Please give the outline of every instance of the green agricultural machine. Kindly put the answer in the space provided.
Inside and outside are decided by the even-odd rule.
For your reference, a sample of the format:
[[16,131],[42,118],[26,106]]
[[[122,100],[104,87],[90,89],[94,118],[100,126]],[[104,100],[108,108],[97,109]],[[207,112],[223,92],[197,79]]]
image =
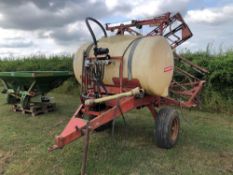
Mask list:
[[13,111],[19,111],[23,113],[30,113],[34,116],[42,113],[46,113],[55,110],[55,103],[51,102],[49,97],[46,96],[47,93],[53,89],[59,86],[66,80],[74,74],[68,71],[21,71],[19,72],[0,72],[0,79],[2,80],[4,87],[2,93],[6,94],[6,102],[13,105]]

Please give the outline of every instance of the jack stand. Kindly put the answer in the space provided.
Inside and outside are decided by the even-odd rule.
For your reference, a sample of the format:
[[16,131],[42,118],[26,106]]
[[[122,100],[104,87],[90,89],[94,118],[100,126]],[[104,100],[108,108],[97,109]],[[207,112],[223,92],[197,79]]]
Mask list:
[[87,123],[86,127],[82,129],[83,132],[85,136],[84,137],[84,143],[83,152],[84,150],[83,154],[83,158],[81,171],[81,175],[87,175],[87,160],[88,156],[89,140],[89,136],[90,132],[89,123]]

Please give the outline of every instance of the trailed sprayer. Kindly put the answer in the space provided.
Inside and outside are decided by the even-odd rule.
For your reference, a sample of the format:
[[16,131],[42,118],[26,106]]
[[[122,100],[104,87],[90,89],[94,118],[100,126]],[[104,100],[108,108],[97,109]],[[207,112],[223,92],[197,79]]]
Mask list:
[[[185,107],[195,107],[198,103],[198,95],[206,82],[200,78],[208,71],[196,65],[175,53],[175,48],[190,38],[192,34],[189,28],[179,13],[173,15],[169,12],[160,16],[149,19],[141,20],[133,20],[128,22],[116,24],[108,24],[104,27],[100,22],[93,18],[86,18],[86,24],[94,42],[84,44],[78,49],[73,62],[74,73],[76,78],[81,85],[81,91],[80,98],[82,103],[73,116],[63,131],[55,139],[56,144],[50,148],[50,151],[58,148],[62,148],[66,145],[79,138],[84,136],[84,153],[81,174],[85,174],[86,170],[89,139],[90,132],[104,129],[108,127],[114,127],[114,120],[117,118],[134,109],[148,108],[156,121],[155,138],[157,145],[162,148],[172,148],[176,143],[179,135],[180,123],[178,112],[174,109],[166,107],[159,110],[158,109],[163,106],[173,105]],[[97,40],[89,22],[95,23],[100,27],[104,35],[101,39]],[[198,73],[201,75],[197,78],[186,70]],[[116,34],[108,37],[106,30]],[[146,26],[144,32],[140,32],[144,26]]]

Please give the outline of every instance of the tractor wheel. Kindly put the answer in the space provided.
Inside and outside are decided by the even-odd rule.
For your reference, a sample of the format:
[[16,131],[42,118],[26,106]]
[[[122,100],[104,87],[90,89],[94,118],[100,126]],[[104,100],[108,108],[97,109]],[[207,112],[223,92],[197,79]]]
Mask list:
[[160,110],[156,119],[155,137],[157,144],[160,148],[164,148],[169,149],[173,147],[177,142],[179,134],[180,125],[180,121],[178,113],[176,110],[169,108],[164,108]]

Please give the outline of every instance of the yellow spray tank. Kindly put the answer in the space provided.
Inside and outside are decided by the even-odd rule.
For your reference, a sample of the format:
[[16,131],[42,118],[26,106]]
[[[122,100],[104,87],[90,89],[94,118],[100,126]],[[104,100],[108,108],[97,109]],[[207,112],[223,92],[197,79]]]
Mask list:
[[[98,42],[98,46],[104,48],[109,48],[109,56],[124,56],[123,61],[123,77],[130,79],[137,79],[140,83],[141,87],[145,90],[145,92],[151,95],[166,96],[168,95],[168,90],[173,74],[174,63],[172,50],[167,41],[164,37],[160,36],[153,36],[144,37],[124,35],[118,35],[100,39]],[[79,83],[81,83],[81,81],[83,54],[92,43],[88,43],[81,46],[76,53],[73,63],[74,72],[75,76]],[[104,84],[113,85],[113,78],[119,77],[119,67],[120,61],[114,61],[110,64],[105,66],[105,69],[103,81]],[[93,45],[90,51],[89,56],[94,58]]]

